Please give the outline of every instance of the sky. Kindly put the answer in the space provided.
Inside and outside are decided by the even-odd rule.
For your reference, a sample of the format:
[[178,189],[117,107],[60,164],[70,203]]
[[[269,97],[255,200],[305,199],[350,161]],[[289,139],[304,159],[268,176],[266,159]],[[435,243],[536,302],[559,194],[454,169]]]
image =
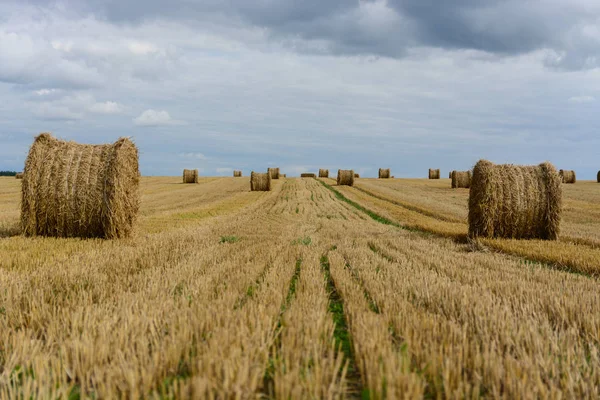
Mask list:
[[132,138],[139,147],[142,175],[180,175],[183,168],[199,168],[201,175],[230,175],[233,169],[262,171],[275,165],[290,176],[323,169],[353,169],[363,176],[376,176],[379,167],[390,168],[396,177],[426,177],[428,168],[439,168],[443,171],[469,169],[482,157],[498,163],[535,164],[548,160],[560,169],[575,169],[579,179],[593,179],[600,168],[600,1],[594,0],[171,0],[77,0],[55,1],[0,0],[0,170],[21,170],[29,148],[36,134],[48,131],[61,138],[86,143],[109,143],[124,135]]

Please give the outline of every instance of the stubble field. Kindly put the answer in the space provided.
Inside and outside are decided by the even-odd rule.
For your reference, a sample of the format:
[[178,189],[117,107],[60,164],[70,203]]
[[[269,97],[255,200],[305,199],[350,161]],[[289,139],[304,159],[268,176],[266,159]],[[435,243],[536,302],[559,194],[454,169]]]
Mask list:
[[249,178],[202,178],[197,185],[182,185],[179,178],[142,178],[142,206],[135,234],[130,239],[112,241],[21,237],[18,230],[20,180],[0,177],[0,398],[406,398],[600,398],[600,184],[585,182],[564,186],[562,235],[558,242],[502,240],[469,241],[466,237],[468,189],[450,189],[449,180],[359,179],[353,187],[337,187],[333,179],[274,179],[272,192],[249,192]]

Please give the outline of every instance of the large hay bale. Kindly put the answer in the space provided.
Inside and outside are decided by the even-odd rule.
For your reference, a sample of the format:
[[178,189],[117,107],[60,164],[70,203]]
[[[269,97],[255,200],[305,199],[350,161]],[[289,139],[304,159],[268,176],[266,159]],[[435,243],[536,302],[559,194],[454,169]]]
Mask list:
[[36,137],[26,160],[22,187],[21,210],[21,222],[24,234],[30,236],[39,235],[61,237],[95,237],[111,239],[125,237],[130,234],[137,217],[140,202],[139,189],[140,178],[137,147],[127,138],[121,138],[112,144],[98,145],[87,145],[55,139],[50,133],[43,133]]
[[597,182],[600,183],[600,171],[598,171],[597,176]]
[[198,176],[199,174],[197,169],[190,170],[188,169],[184,169],[183,172],[183,183],[189,184],[194,183],[198,183]]
[[329,176],[329,170],[327,169],[319,169],[319,178],[328,178]]
[[360,178],[360,174],[356,173],[354,174],[354,178]]
[[15,178],[18,179],[23,179],[23,174],[22,172],[20,173],[16,173]]
[[472,175],[471,171],[451,171],[451,188],[470,188]]
[[556,240],[559,234],[562,205],[562,196],[561,179],[553,165],[547,162],[541,164],[537,166],[517,166],[509,164],[497,165],[485,160],[480,160],[475,166],[473,171],[469,199],[469,236],[474,237],[480,236],[524,239],[535,238],[551,240]]
[[379,179],[389,179],[391,175],[390,170],[391,169],[386,169],[380,168],[379,171]]
[[337,185],[344,185],[353,186],[355,174],[354,174],[353,170],[340,170],[339,168],[337,175]]
[[271,182],[272,178],[270,172],[264,173],[257,173],[253,171],[251,173],[251,181],[250,179],[251,187],[251,191],[271,191]]
[[233,173],[233,177],[242,177],[242,171],[240,170],[234,170]]
[[278,168],[268,168],[268,172],[271,176],[272,179],[279,179],[280,175],[280,169]]
[[438,169],[429,169],[429,179],[440,179],[440,170]]
[[577,183],[576,182],[576,174],[574,170],[565,170],[561,169],[560,171],[559,169],[559,176],[561,177],[562,183],[571,184]]
[[316,178],[316,174],[312,173],[301,173],[301,178]]

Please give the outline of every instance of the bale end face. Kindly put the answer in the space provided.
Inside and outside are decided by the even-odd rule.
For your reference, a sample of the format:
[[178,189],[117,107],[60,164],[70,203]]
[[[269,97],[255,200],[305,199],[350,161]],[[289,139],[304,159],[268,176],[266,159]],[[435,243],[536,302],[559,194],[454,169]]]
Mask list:
[[553,165],[547,162],[536,166],[497,165],[485,160],[480,160],[473,169],[469,200],[469,237],[493,237],[523,239],[537,239],[556,240],[559,236],[562,207],[562,196],[561,179]]
[[36,137],[31,147],[25,163],[21,200],[21,222],[24,234],[28,236],[37,236],[103,238],[111,239],[129,236],[136,220],[140,201],[138,188],[140,179],[137,148],[128,138],[121,138],[112,144],[100,145],[85,145],[56,139],[50,133],[43,133]]
[[234,170],[233,173],[233,177],[242,177],[242,171],[240,170]]
[[380,168],[379,171],[379,179],[389,179],[391,174],[389,168],[387,169]]
[[272,180],[270,172],[264,173],[257,173],[253,171],[251,173],[250,185],[251,183],[251,191],[271,191],[271,184],[272,186],[271,180]]
[[353,171],[354,170],[338,170],[337,177],[337,185],[340,186],[342,185],[353,186],[354,182],[355,175]]

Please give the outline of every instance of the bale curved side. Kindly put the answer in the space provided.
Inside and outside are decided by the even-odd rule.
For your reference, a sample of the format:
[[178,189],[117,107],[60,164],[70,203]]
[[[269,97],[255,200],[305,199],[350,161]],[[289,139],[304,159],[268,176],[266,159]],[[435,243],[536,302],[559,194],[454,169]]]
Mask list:
[[470,188],[471,182],[471,171],[451,171],[451,188]]
[[354,174],[353,170],[343,170],[339,169],[337,175],[337,185],[344,185],[353,186],[355,174]]
[[597,176],[597,182],[600,183],[600,171],[598,171]]
[[16,173],[15,178],[18,179],[23,179],[23,173]]
[[22,187],[21,210],[21,222],[24,234],[28,236],[80,237],[117,238],[126,237],[132,232],[139,209],[139,183],[140,179],[137,148],[128,138],[121,138],[112,144],[100,145],[87,145],[59,140],[47,132],[36,137],[31,147],[26,161]]
[[183,183],[190,183],[188,184],[194,183],[198,183],[198,178],[199,174],[197,169],[189,170],[191,169],[184,169],[183,172]]
[[568,184],[572,184],[576,183],[576,174],[574,170],[562,170],[562,168],[559,172],[560,177],[562,178],[562,182]]
[[354,174],[354,178],[360,178],[360,174],[356,173]]
[[329,170],[327,169],[319,169],[319,178],[328,178],[329,176]]
[[233,173],[233,177],[242,177],[242,171],[240,170],[234,170]]
[[388,169],[379,168],[379,179],[389,179],[391,175],[389,167]]
[[429,179],[440,179],[440,170],[438,169],[429,169]]
[[562,197],[561,178],[552,164],[546,162],[536,166],[517,166],[509,164],[497,165],[485,160],[480,160],[475,166],[472,177],[469,200],[469,236],[474,237],[500,237],[505,238],[528,239],[536,238],[550,240],[557,240],[560,230],[560,220],[562,208]]
[[313,173],[301,173],[301,178],[316,178],[316,175]]
[[271,179],[279,179],[280,175],[280,169],[278,168],[268,168],[268,172],[271,176]]
[[271,180],[272,180],[270,172],[264,173],[257,173],[253,171],[251,173],[251,177],[250,181],[251,185],[251,191],[271,191]]

